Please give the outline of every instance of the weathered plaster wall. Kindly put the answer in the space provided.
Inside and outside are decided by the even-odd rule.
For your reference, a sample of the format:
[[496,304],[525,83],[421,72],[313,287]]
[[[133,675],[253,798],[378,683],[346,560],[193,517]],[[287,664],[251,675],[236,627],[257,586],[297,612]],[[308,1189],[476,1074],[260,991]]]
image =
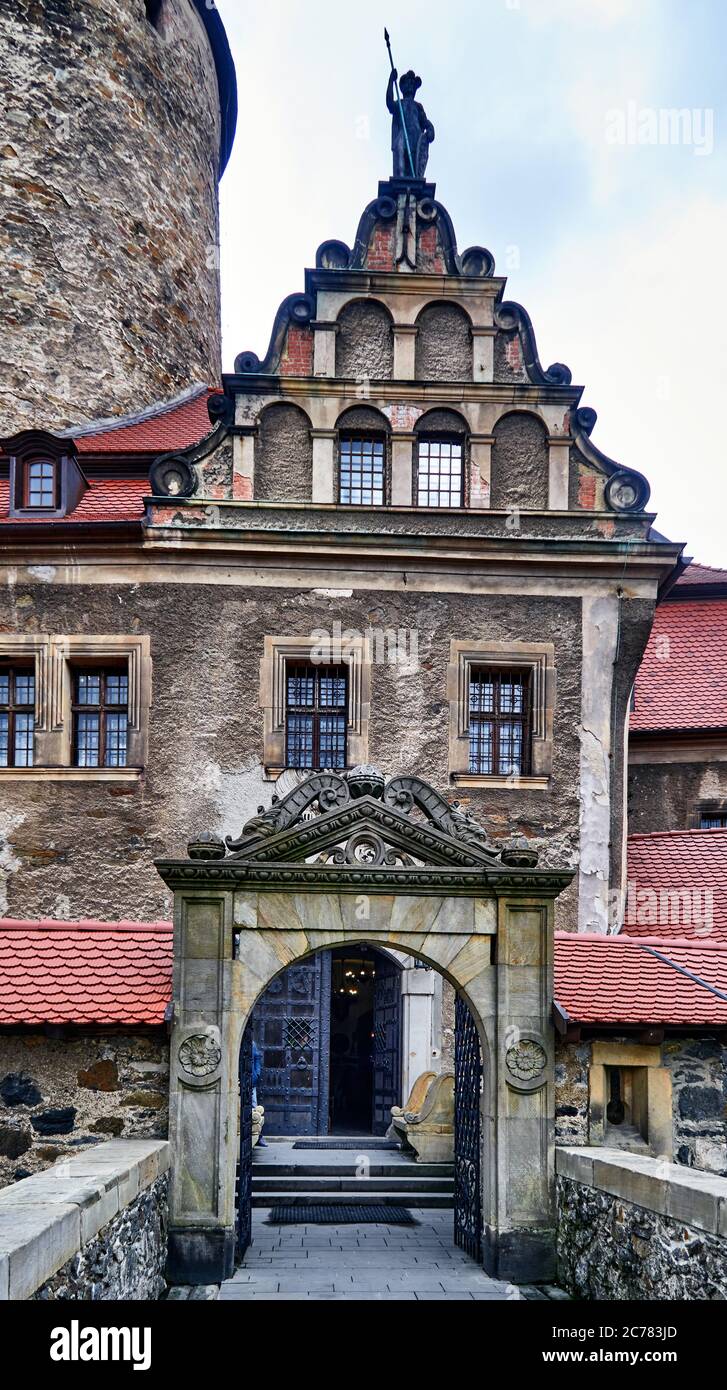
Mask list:
[[628,774],[629,833],[646,833],[687,829],[699,824],[694,815],[701,803],[727,802],[727,762],[714,761],[696,762],[630,763]]
[[549,452],[545,427],[538,417],[526,412],[516,412],[505,416],[495,425],[492,450],[490,506],[495,510],[525,509],[546,510],[548,505]]
[[558,1219],[558,1282],[577,1298],[606,1300],[671,1301],[678,1300],[722,1301],[727,1297],[727,1240],[699,1228],[626,1201],[600,1190],[559,1175],[557,1179]]
[[259,436],[255,443],[255,499],[267,501],[310,501],[312,493],[312,445],[309,420],[303,411],[292,404],[274,404],[264,410],[260,421]]
[[418,319],[415,358],[416,380],[449,381],[471,381],[473,372],[473,356],[471,326],[467,315],[456,304],[432,304],[423,310]]
[[[404,661],[373,664],[369,759],[390,773],[417,772],[451,797],[447,766],[449,721],[445,679],[451,638],[470,639],[484,632],[492,639],[553,641],[556,657],[555,761],[551,788],[478,788],[458,795],[498,838],[521,831],[540,844],[544,862],[559,866],[573,862],[578,850],[578,787],[580,696],[581,604],[577,598],[320,591],[141,584],[72,588],[43,583],[6,592],[1,622],[11,631],[150,633],[153,673],[148,767],[137,783],[13,782],[13,823],[6,838],[5,871],[9,915],[32,917],[109,916],[153,920],[169,916],[170,896],[153,868],[153,858],[183,852],[190,837],[204,829],[235,834],[260,803],[268,804],[275,786],[261,779],[263,716],[257,699],[264,634],[307,635],[318,629],[401,630]],[[576,891],[572,886],[558,901],[558,923],[575,926]]]
[[361,380],[368,378],[375,380],[391,379],[393,372],[393,333],[390,315],[383,306],[373,301],[355,300],[344,307],[337,320],[338,330],[336,337],[336,376]]
[[48,1167],[59,1158],[71,1156],[83,1148],[111,1138],[166,1137],[168,1114],[168,1040],[164,1032],[87,1034],[56,1031],[56,1037],[34,1032],[0,1033],[0,1187]]
[[5,114],[2,139],[3,201],[0,216],[0,309],[0,433],[7,434],[30,425],[56,428],[108,415],[120,415],[173,395],[195,380],[217,382],[220,369],[220,336],[217,187],[220,127],[217,79],[206,33],[189,0],[165,0],[162,33],[146,20],[144,0],[59,0],[41,6],[34,0],[3,4],[3,43],[0,61],[0,98]]
[[127,1301],[157,1301],[166,1289],[164,1274],[167,1251],[167,1220],[169,1175],[165,1173],[144,1191],[93,1238],[85,1243],[80,1251],[39,1288],[32,1298],[41,1301],[98,1300]]

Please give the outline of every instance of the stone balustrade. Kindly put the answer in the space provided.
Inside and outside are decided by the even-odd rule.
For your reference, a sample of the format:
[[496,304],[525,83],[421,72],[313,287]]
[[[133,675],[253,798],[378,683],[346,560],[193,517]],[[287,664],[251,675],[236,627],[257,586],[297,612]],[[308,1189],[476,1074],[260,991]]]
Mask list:
[[653,1157],[608,1148],[579,1146],[556,1148],[558,1203],[558,1282],[576,1297],[595,1299],[681,1300],[724,1300],[727,1296],[727,1179]]
[[140,1139],[107,1141],[0,1191],[0,1300],[53,1299],[155,1299],[164,1289],[163,1271],[166,1258],[166,1198],[170,1147],[165,1141]]

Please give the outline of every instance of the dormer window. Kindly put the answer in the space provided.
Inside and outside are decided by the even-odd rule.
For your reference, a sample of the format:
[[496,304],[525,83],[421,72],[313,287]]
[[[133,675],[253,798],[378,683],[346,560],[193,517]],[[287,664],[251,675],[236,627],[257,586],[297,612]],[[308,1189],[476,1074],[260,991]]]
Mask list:
[[30,510],[55,510],[57,506],[57,465],[53,460],[45,459],[27,460],[24,467],[23,491],[24,507]]
[[0,449],[10,459],[10,517],[19,520],[30,518],[53,520],[61,519],[74,511],[88,485],[77,459],[74,441],[39,430],[25,430],[0,443]]

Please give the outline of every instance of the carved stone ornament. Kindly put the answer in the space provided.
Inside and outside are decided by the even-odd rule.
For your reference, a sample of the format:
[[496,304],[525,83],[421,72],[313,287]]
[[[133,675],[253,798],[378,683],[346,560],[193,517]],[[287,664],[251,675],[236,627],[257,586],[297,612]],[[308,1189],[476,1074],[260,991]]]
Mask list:
[[507,1070],[515,1081],[521,1083],[531,1083],[539,1080],[547,1065],[547,1055],[545,1049],[537,1040],[530,1038],[524,1038],[509,1048],[506,1053],[505,1059]]
[[222,1056],[221,1049],[215,1038],[205,1034],[192,1034],[185,1039],[180,1046],[178,1054],[180,1065],[187,1074],[197,1077],[205,1077],[210,1075],[218,1068]]

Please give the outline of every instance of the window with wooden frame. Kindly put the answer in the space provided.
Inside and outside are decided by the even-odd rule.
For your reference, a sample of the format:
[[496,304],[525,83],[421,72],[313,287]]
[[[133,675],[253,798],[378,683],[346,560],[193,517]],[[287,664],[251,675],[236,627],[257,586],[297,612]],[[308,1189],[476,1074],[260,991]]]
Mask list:
[[76,668],[72,670],[73,760],[77,767],[126,767],[127,761],[128,727],[128,670],[121,666],[115,669]]
[[22,505],[24,509],[54,511],[58,506],[58,462],[51,459],[31,459],[25,462],[23,473],[23,486]]
[[423,507],[462,507],[464,499],[464,478],[463,441],[461,437],[428,435],[418,437],[417,458],[417,505]]
[[385,500],[386,458],[386,442],[384,436],[350,434],[340,436],[339,455],[339,503],[354,505],[383,505]]
[[286,667],[286,765],[291,768],[315,770],[346,767],[346,740],[348,693],[348,670],[345,665],[328,666],[309,663],[287,662]]
[[699,825],[699,829],[704,829],[727,828],[727,810],[717,811],[713,811],[709,810],[700,812]]
[[34,763],[35,700],[35,675],[33,667],[13,666],[0,667],[0,767],[32,767]]
[[532,696],[530,671],[526,669],[512,670],[485,667],[471,669],[469,689],[469,773],[481,775],[506,776],[527,774],[530,769],[530,741]]

